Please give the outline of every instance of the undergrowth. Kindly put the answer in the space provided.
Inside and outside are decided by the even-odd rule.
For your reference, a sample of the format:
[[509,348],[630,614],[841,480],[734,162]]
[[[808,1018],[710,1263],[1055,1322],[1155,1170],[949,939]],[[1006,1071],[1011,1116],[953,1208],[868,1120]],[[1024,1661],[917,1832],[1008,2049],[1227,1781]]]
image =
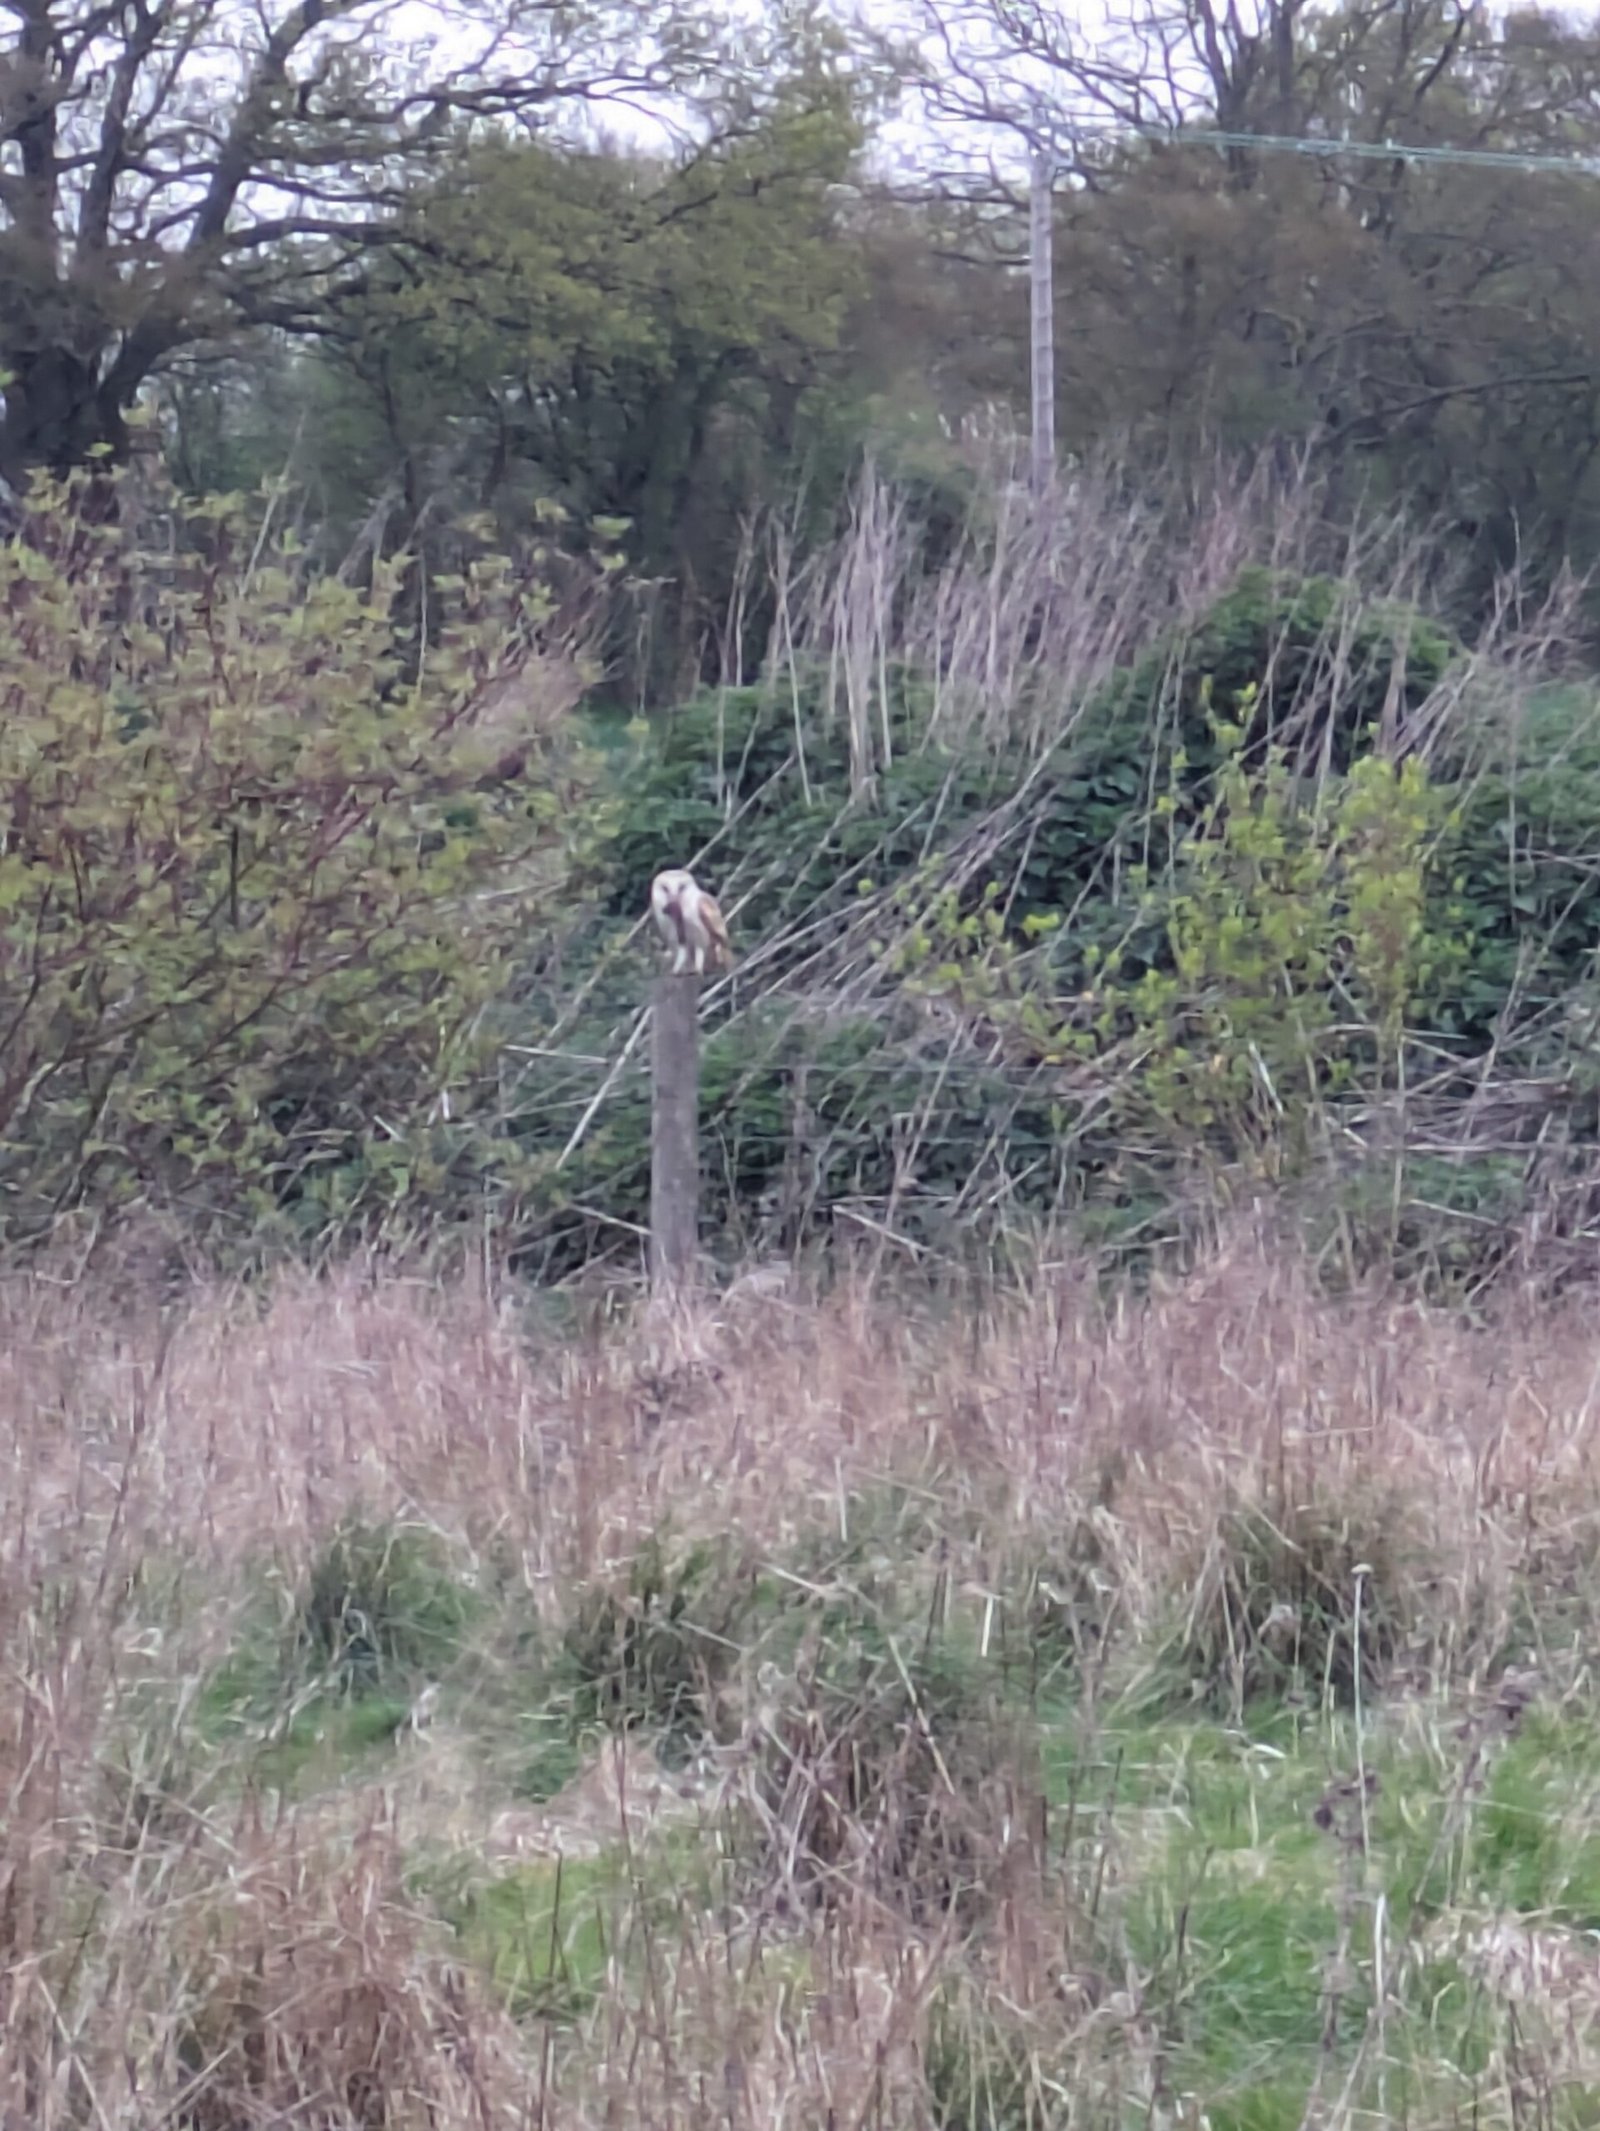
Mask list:
[[[1600,1845],[1596,1839],[1591,1325],[1554,1304],[1479,1329],[1374,1288],[1331,1301],[1285,1251],[1242,1243],[1172,1284],[1115,1299],[1068,1275],[965,1322],[947,1301],[847,1290],[781,1316],[620,1327],[579,1356],[527,1343],[512,1305],[369,1273],[118,1314],[89,1292],[0,1281],[0,1324],[15,1362],[0,1401],[14,1512],[0,1546],[0,2112],[39,2131],[633,2125],[773,2125],[837,2122],[995,2131],[1131,2124],[1587,2123],[1600,2079]],[[641,1440],[633,1389],[647,1373],[658,1420]]]

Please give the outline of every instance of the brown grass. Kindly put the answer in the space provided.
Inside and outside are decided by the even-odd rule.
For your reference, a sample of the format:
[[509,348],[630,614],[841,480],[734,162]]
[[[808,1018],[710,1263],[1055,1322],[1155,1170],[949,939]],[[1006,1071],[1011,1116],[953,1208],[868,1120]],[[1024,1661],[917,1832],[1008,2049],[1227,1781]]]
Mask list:
[[[0,2125],[13,2126],[368,2126],[703,2122],[707,2106],[731,2125],[925,2123],[930,2057],[1003,2002],[1013,2043],[1070,2003],[1097,2092],[1144,2092],[1155,2075],[1147,2017],[1091,1925],[1091,1890],[1059,1887],[1022,1790],[985,1779],[965,1787],[961,1843],[991,1846],[982,1909],[921,1913],[858,1873],[850,1900],[756,1902],[747,1888],[636,1913],[576,2027],[511,2020],[412,1875],[430,1844],[487,1860],[507,1799],[478,1767],[470,1784],[418,1783],[425,1742],[401,1749],[335,1813],[259,1779],[252,1763],[197,1747],[191,1719],[199,1684],[249,1618],[248,1563],[287,1593],[347,1512],[420,1522],[549,1625],[652,1531],[740,1535],[759,1558],[786,1558],[821,1531],[849,1544],[896,1484],[889,1577],[986,1638],[1027,1579],[1080,1577],[1096,1615],[1077,1662],[1090,1703],[1112,1646],[1246,1680],[1195,1637],[1219,1536],[1245,1507],[1299,1548],[1313,1513],[1342,1526],[1345,1561],[1384,1562],[1395,1626],[1382,1682],[1461,1695],[1495,1669],[1533,1593],[1578,1606],[1597,1528],[1596,1409],[1600,1336],[1579,1302],[1463,1324],[1378,1289],[1333,1303],[1263,1239],[1243,1239],[1183,1280],[1108,1300],[1086,1273],[1058,1272],[1021,1300],[973,1309],[851,1290],[803,1307],[760,1301],[570,1344],[525,1329],[517,1299],[371,1267],[143,1302],[35,1274],[0,1281],[0,1462]],[[767,1761],[700,1793],[702,1815],[741,1800],[787,1826],[859,1809],[860,1790],[798,1796],[850,1730],[805,1745],[823,1702],[803,1697],[765,1731]],[[620,1803],[614,1832],[630,1855],[639,1832]],[[1236,1606],[1219,1633],[1265,1632]]]

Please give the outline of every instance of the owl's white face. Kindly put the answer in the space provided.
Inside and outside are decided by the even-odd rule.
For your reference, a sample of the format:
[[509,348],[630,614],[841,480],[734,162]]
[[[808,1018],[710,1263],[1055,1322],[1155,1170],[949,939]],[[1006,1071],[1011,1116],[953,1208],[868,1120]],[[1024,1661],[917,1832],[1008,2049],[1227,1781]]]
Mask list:
[[658,874],[651,887],[651,908],[657,927],[668,941],[678,941],[682,935],[682,928],[692,908],[694,883],[691,875],[684,869],[671,869]]
[[663,938],[674,950],[672,968],[680,973],[688,967],[693,954],[697,967],[703,948],[702,930],[697,921],[698,888],[691,873],[684,869],[670,869],[660,873],[652,884],[651,901],[655,922]]
[[664,916],[674,902],[680,902],[695,885],[692,875],[685,869],[668,869],[657,875],[652,885],[651,898],[653,908],[659,917]]

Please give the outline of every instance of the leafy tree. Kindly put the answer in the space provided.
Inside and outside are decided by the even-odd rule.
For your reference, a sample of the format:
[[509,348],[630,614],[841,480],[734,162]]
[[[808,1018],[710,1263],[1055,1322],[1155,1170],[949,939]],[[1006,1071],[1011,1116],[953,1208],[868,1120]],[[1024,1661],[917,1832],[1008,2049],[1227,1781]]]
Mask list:
[[408,243],[336,317],[337,348],[352,389],[369,407],[370,491],[393,469],[400,484],[394,536],[420,538],[419,520],[468,508],[493,512],[505,541],[540,507],[557,503],[579,525],[620,521],[630,562],[646,580],[670,579],[694,635],[704,626],[701,606],[722,607],[736,567],[741,521],[787,485],[804,396],[833,356],[858,275],[857,249],[839,228],[836,194],[863,142],[855,87],[824,43],[789,83],[773,87],[758,122],[671,161],[610,148],[492,142],[471,148],[407,209]]
[[400,214],[410,184],[480,130],[511,122],[542,128],[621,98],[671,98],[710,129],[746,121],[793,31],[796,9],[780,8],[762,25],[731,36],[715,16],[666,0],[526,0],[503,22],[465,0],[443,11],[435,41],[407,49],[390,42],[377,0],[275,0],[257,13],[226,0],[12,0],[17,37],[0,56],[0,369],[7,379],[0,425],[0,472],[13,480],[35,464],[62,472],[102,445],[124,448],[127,416],[144,382],[183,350],[225,344],[244,328],[319,331],[329,303],[367,286],[374,256],[404,240]]

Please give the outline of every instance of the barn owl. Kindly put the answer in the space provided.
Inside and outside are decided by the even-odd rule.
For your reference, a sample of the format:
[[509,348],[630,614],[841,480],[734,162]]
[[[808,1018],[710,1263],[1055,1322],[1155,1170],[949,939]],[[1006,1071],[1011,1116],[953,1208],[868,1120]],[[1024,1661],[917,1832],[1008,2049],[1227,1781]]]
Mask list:
[[674,949],[672,970],[679,974],[691,968],[698,974],[709,966],[731,965],[733,958],[726,926],[714,897],[698,885],[687,869],[669,869],[657,875],[651,887],[651,910],[657,927],[666,943]]

